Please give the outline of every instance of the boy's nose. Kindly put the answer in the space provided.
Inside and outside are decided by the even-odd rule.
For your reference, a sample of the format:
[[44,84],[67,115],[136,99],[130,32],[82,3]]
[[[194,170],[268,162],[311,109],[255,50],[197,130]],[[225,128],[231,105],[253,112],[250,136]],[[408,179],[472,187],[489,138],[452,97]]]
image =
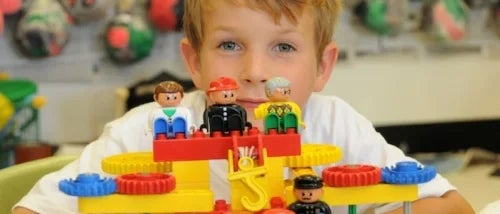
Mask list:
[[244,66],[243,71],[240,75],[240,82],[244,84],[246,83],[255,84],[262,84],[264,83],[270,78],[272,71],[267,68],[266,68],[263,56],[259,56],[258,54],[248,54],[246,57],[245,68]]

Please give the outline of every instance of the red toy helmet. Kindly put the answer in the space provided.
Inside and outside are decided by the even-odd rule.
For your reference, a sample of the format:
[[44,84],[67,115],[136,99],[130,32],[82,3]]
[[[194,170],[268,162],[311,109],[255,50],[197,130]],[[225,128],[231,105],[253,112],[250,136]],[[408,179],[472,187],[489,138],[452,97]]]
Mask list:
[[209,87],[206,92],[208,93],[216,91],[229,90],[235,90],[239,88],[238,84],[237,83],[234,79],[226,77],[221,77],[215,80],[210,83]]

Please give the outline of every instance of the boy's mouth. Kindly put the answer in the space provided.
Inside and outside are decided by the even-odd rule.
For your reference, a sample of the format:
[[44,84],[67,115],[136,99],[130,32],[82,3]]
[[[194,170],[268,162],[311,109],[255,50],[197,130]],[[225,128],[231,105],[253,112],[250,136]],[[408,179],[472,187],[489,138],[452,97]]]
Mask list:
[[237,104],[238,104],[242,106],[246,109],[253,109],[258,108],[256,107],[262,103],[267,102],[267,100],[263,99],[238,99],[236,100]]

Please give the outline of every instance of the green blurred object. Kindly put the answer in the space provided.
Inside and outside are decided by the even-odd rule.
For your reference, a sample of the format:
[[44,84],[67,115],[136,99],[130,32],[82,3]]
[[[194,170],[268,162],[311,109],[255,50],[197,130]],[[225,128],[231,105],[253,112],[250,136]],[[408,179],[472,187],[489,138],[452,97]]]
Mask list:
[[77,158],[77,156],[69,155],[67,156],[54,156],[24,163],[13,166],[0,170],[0,193],[1,197],[0,204],[0,213],[10,213],[11,208],[26,194],[41,177],[51,172],[58,170]]
[[0,80],[0,93],[1,93],[7,97],[15,105],[16,109],[19,107],[23,106],[23,104],[26,98],[36,93],[37,92],[37,88],[36,84],[31,81],[25,80]]
[[14,109],[14,115],[8,120],[4,126],[0,128],[0,169],[13,164],[14,156],[13,150],[17,144],[24,140],[33,141],[40,141],[39,114],[39,108],[44,105],[45,101],[43,97],[36,95],[37,91],[37,87],[35,83],[29,80],[13,79],[2,79],[0,82],[0,93],[9,100]]
[[385,0],[370,0],[369,2],[368,0],[367,10],[367,14],[364,20],[367,26],[368,27],[378,33],[383,35],[388,34],[392,31],[391,26],[387,21],[386,19],[387,11],[387,5]]

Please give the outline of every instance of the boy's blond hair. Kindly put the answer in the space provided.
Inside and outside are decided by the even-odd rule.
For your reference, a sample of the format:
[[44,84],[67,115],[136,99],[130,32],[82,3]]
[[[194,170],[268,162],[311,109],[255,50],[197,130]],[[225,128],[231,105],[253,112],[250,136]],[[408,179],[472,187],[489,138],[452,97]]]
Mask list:
[[[334,30],[334,26],[336,22],[341,9],[341,0],[247,0],[223,0],[234,4],[240,6],[246,6],[250,8],[266,11],[278,24],[282,14],[294,24],[296,24],[298,19],[306,8],[310,8],[315,24],[314,33],[315,31],[315,44],[318,44],[317,51],[318,63],[321,59],[322,53],[327,44],[331,41]],[[183,28],[186,35],[196,52],[200,52],[202,46],[203,36],[203,14],[208,10],[213,9],[214,3],[222,0],[185,0],[183,23]]]

